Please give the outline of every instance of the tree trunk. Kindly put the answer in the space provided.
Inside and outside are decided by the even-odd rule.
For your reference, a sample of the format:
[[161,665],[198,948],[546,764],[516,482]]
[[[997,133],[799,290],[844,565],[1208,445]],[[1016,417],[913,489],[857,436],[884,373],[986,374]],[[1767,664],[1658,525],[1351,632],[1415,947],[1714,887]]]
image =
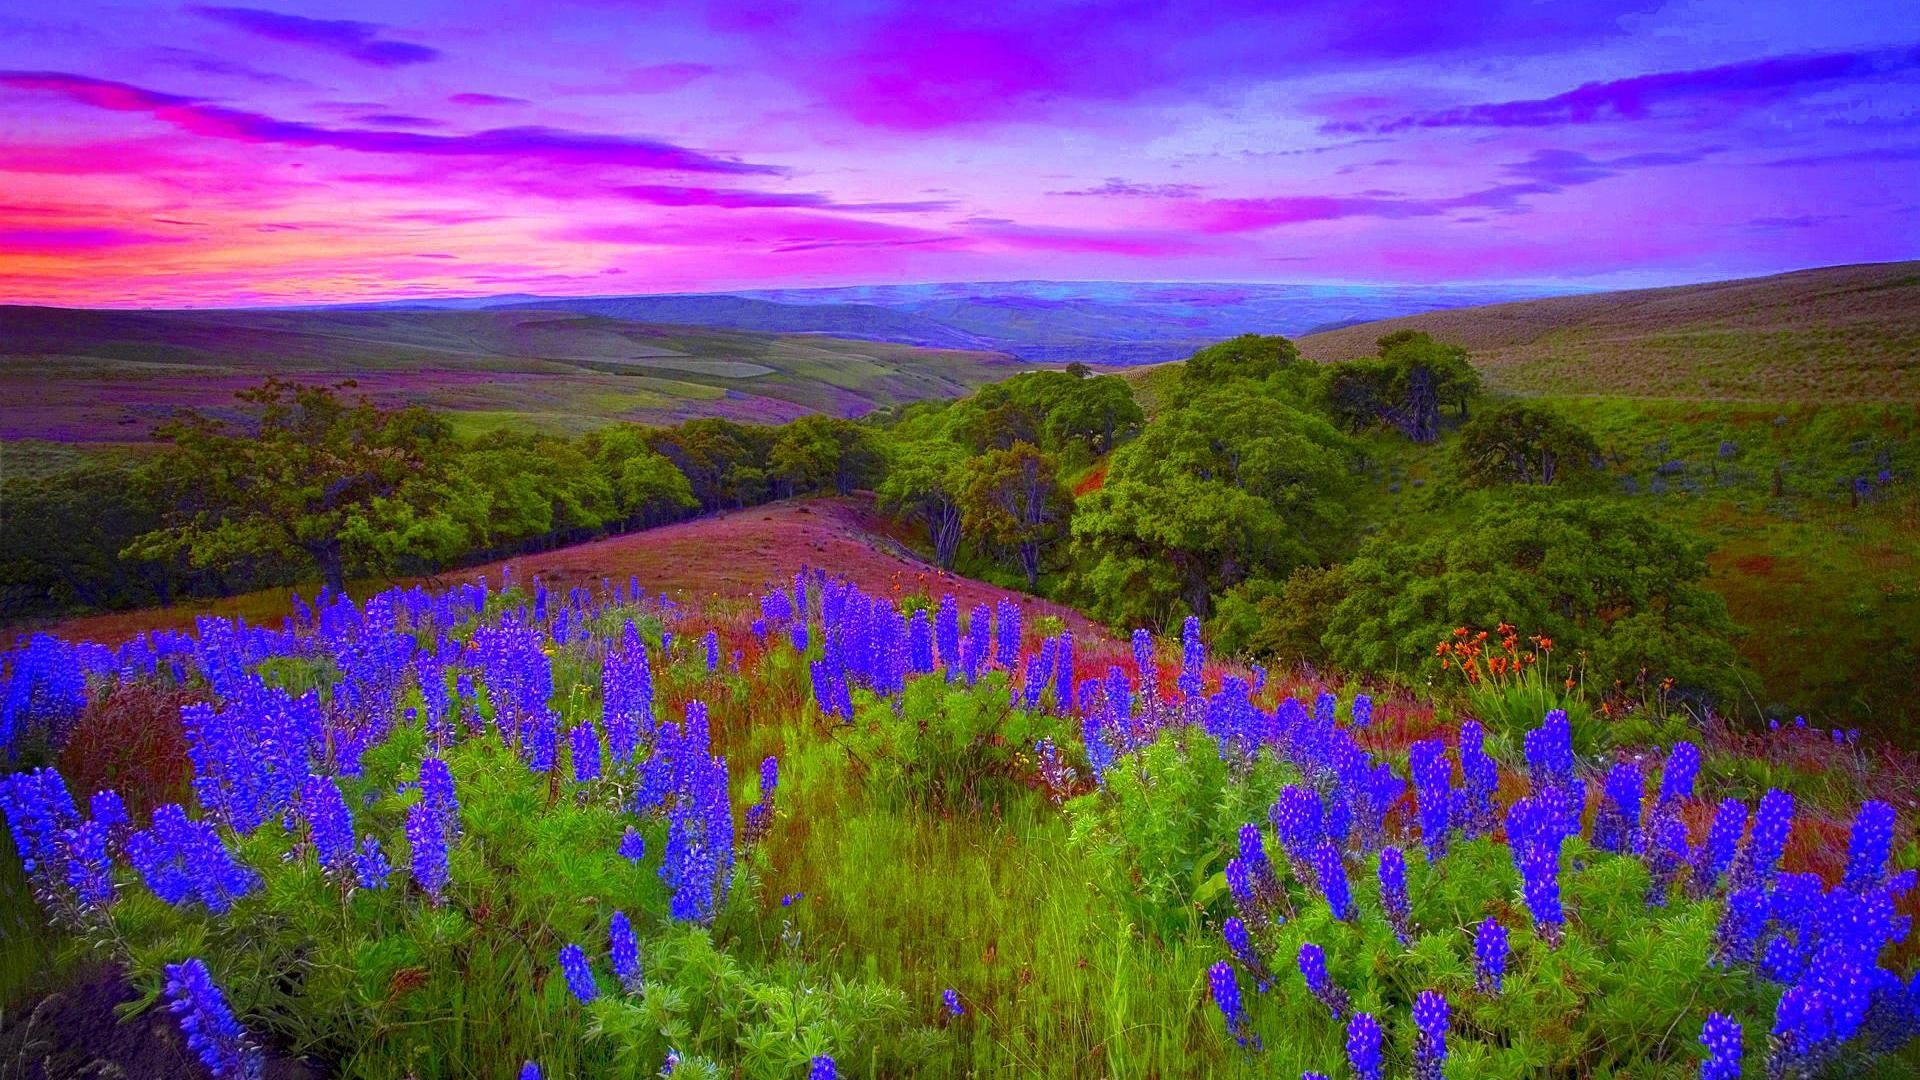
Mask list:
[[314,546],[309,549],[329,591],[336,594],[345,593],[343,560],[339,541],[335,539]]

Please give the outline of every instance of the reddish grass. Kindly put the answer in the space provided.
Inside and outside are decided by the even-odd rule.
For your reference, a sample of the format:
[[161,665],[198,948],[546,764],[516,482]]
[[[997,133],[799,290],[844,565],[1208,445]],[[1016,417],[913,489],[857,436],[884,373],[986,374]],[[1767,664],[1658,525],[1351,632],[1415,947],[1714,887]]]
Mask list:
[[93,696],[62,751],[57,765],[72,791],[84,797],[108,788],[118,791],[135,820],[144,820],[157,805],[185,801],[190,791],[191,766],[180,718],[182,706],[206,699],[205,691],[186,688],[171,688],[143,682],[116,683],[104,696]]

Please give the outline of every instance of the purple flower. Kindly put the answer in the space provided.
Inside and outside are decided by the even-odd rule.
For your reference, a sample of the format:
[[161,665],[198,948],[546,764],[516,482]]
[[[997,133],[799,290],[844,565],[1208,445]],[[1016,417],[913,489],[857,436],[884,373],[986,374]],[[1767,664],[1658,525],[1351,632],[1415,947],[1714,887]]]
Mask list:
[[1339,849],[1329,842],[1324,842],[1313,852],[1312,865],[1316,880],[1336,919],[1345,922],[1351,922],[1356,914],[1350,892],[1343,858]]
[[1333,1020],[1339,1020],[1345,1012],[1349,1003],[1349,998],[1345,990],[1333,983],[1327,970],[1324,952],[1319,946],[1311,942],[1305,942],[1300,947],[1297,958],[1297,964],[1309,990],[1329,1011]]
[[1451,765],[1446,756],[1444,743],[1437,739],[1415,742],[1409,749],[1409,765],[1418,803],[1418,815],[1422,837],[1430,863],[1445,857],[1452,821]]
[[1536,796],[1519,799],[1509,810],[1508,821],[1509,844],[1511,855],[1521,875],[1523,897],[1534,920],[1536,932],[1550,947],[1557,947],[1561,940],[1565,919],[1559,883],[1559,857],[1564,835],[1561,831],[1564,825],[1563,815],[1547,800]]
[[1505,926],[1492,917],[1487,917],[1477,928],[1475,937],[1476,989],[1483,994],[1496,995],[1502,992],[1504,975],[1509,953],[1509,938]]
[[1416,1080],[1441,1080],[1447,1052],[1446,1039],[1448,1030],[1450,1010],[1445,997],[1436,991],[1424,990],[1419,995],[1413,1007],[1413,1017],[1417,1030],[1413,1062],[1413,1074]]
[[1682,741],[1673,747],[1663,772],[1656,805],[1663,808],[1670,807],[1692,796],[1695,784],[1701,765],[1701,754],[1698,746],[1690,742]]
[[535,1062],[528,1060],[523,1064],[518,1080],[542,1080],[542,1074],[540,1068]]
[[1795,803],[1792,794],[1771,788],[1761,799],[1746,845],[1740,852],[1731,870],[1730,888],[1770,884],[1791,832]]
[[1596,816],[1593,832],[1594,846],[1619,854],[1626,854],[1638,843],[1644,783],[1638,764],[1623,761],[1615,764],[1607,775],[1603,787],[1604,800]]
[[719,664],[719,647],[717,630],[710,629],[704,639],[707,672],[711,673],[717,671]]
[[1849,860],[1843,887],[1854,892],[1862,892],[1879,884],[1884,878],[1895,827],[1895,811],[1885,802],[1871,800],[1862,804],[1851,829],[1849,841]]
[[995,662],[1010,673],[1014,668],[1019,656],[1022,635],[1020,606],[1010,599],[1003,598],[997,602],[997,619],[995,625]]
[[809,1080],[837,1080],[838,1076],[836,1061],[829,1055],[820,1055],[812,1058],[809,1076]]
[[151,828],[132,834],[126,847],[129,860],[142,875],[151,890],[163,901],[176,906],[196,900],[214,914],[225,914],[234,900],[252,891],[261,882],[258,874],[232,858],[213,827],[205,821],[190,821],[179,804],[168,804],[155,810]]
[[1722,967],[1752,963],[1757,940],[1768,916],[1767,894],[1759,886],[1745,886],[1730,891],[1715,937],[1713,964]]
[[1146,629],[1135,629],[1131,638],[1137,676],[1141,693],[1151,697],[1156,695],[1158,683],[1158,670],[1154,654],[1154,643],[1151,635]]
[[934,643],[937,648],[939,663],[947,669],[949,682],[958,667],[960,658],[960,638],[957,602],[950,593],[942,597],[935,619],[934,630]]
[[574,779],[577,784],[587,784],[599,778],[602,767],[600,744],[598,732],[590,722],[582,722],[572,728],[570,734]]
[[367,834],[362,837],[360,848],[353,857],[353,867],[356,885],[361,889],[378,890],[386,887],[391,873],[391,867],[375,835]]
[[331,777],[310,776],[301,788],[300,807],[307,824],[318,862],[328,874],[343,876],[349,871],[354,854],[355,840],[350,811],[335,781]]
[[1188,616],[1183,625],[1182,640],[1182,667],[1176,683],[1182,693],[1189,698],[1196,697],[1202,693],[1205,656],[1205,649],[1200,636],[1200,620],[1194,616]]
[[627,859],[636,863],[645,857],[645,839],[634,827],[628,825],[618,845],[618,854]]
[[1356,1012],[1347,1026],[1346,1050],[1350,1066],[1358,1080],[1382,1080],[1382,1051],[1383,1033],[1376,1019],[1370,1013]]
[[1382,849],[1379,862],[1378,873],[1383,908],[1398,941],[1403,945],[1409,944],[1411,907],[1406,878],[1406,869],[1403,854],[1398,847],[1389,846]]
[[1689,893],[1699,899],[1712,891],[1721,876],[1733,863],[1742,837],[1746,830],[1748,815],[1747,807],[1740,800],[1729,798],[1719,804],[1705,841],[1695,853],[1689,885]]
[[409,807],[404,829],[410,846],[409,866],[414,880],[436,906],[442,901],[449,874],[446,838],[439,821],[428,804],[424,800]]
[[113,865],[109,832],[99,819],[93,819],[68,830],[65,835],[67,883],[83,908],[95,911],[101,910],[113,902],[115,890],[112,874]]
[[1242,1003],[1236,975],[1233,967],[1228,961],[1218,961],[1209,968],[1208,977],[1211,994],[1222,1015],[1229,1033],[1244,1046],[1247,1041],[1246,1032],[1247,1016]]
[[1459,739],[1459,750],[1464,781],[1464,812],[1459,825],[1469,840],[1491,831],[1494,821],[1494,799],[1498,784],[1498,763],[1484,750],[1484,730],[1478,721],[1470,719],[1462,722]]
[[177,1016],[190,1048],[217,1080],[256,1080],[264,1074],[264,1058],[247,1036],[202,960],[191,957],[183,963],[166,965],[165,995],[170,999],[169,1010]]
[[943,990],[942,999],[943,1006],[951,1016],[956,1017],[964,1015],[966,1011],[961,1002],[959,995],[955,989],[950,988]]
[[1718,1012],[1711,1012],[1704,1025],[1700,1040],[1708,1055],[1700,1064],[1699,1080],[1740,1080],[1743,1051],[1741,1025],[1730,1017]]
[[584,951],[577,944],[569,944],[562,947],[559,953],[559,962],[569,991],[583,1004],[591,1003],[600,993]]
[[422,800],[447,834],[456,837],[460,834],[459,805],[451,773],[445,761],[437,757],[427,757],[421,761],[419,778]]
[[622,911],[616,911],[611,918],[609,929],[611,963],[616,976],[624,988],[631,992],[637,989],[643,976],[637,938],[628,916]]

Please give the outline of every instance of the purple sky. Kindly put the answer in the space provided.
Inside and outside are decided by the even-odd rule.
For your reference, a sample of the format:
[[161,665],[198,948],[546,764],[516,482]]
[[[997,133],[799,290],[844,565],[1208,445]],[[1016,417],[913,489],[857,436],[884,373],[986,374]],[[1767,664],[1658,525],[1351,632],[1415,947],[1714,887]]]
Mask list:
[[1920,257],[1920,4],[1910,0],[1634,2],[1300,2],[966,4],[424,0],[259,7],[66,0],[0,9],[0,303],[207,305],[507,292],[602,293],[1008,278],[1385,282],[1543,281],[1619,285],[1707,279],[1835,263]]

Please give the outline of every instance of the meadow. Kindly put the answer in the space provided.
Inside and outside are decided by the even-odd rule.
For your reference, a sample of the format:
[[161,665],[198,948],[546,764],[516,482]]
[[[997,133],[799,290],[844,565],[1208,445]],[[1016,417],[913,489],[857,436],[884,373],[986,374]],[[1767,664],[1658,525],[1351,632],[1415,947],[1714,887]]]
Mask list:
[[84,1007],[88,963],[123,971],[147,1062],[222,1076],[1171,1076],[1910,1075],[1920,1008],[1907,923],[1915,907],[1910,759],[1850,736],[1791,725],[1763,734],[1656,713],[1607,724],[1582,692],[1559,688],[1551,645],[1510,631],[1446,642],[1471,676],[1422,695],[1210,658],[1194,623],[1178,641],[1114,637],[1000,592],[916,592],[928,583],[856,561],[858,581],[818,569],[695,602],[671,599],[633,579],[556,587],[512,573],[449,586],[292,601],[292,615],[262,624],[212,617],[108,646],[35,638],[14,656],[6,691],[9,916],[36,948],[6,990],[55,988],[0,1038],[8,1060],[79,1072],[124,1051],[71,1026]]

